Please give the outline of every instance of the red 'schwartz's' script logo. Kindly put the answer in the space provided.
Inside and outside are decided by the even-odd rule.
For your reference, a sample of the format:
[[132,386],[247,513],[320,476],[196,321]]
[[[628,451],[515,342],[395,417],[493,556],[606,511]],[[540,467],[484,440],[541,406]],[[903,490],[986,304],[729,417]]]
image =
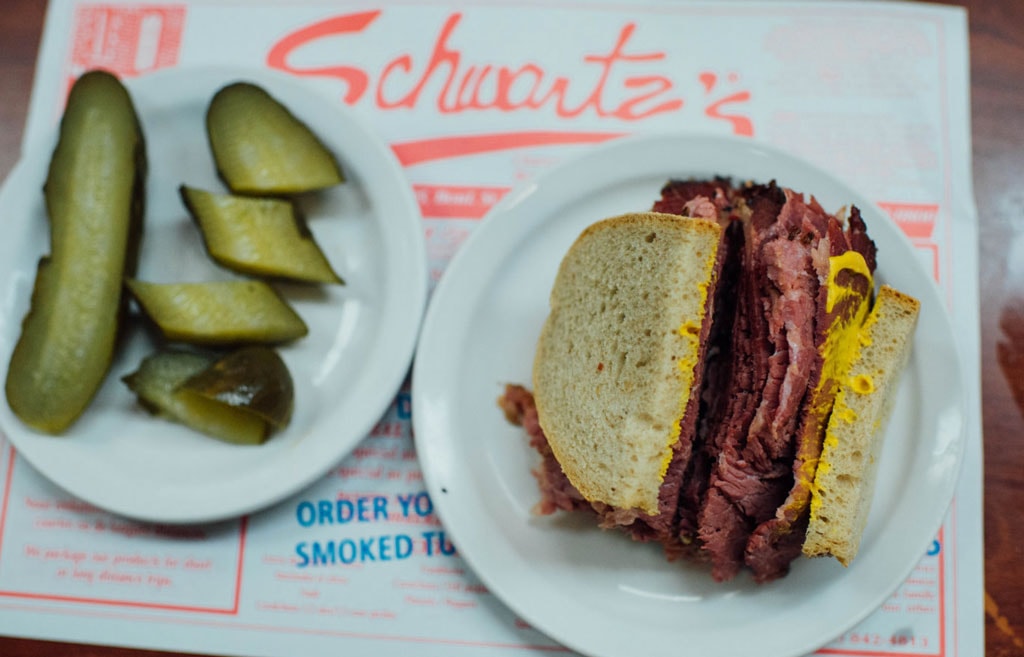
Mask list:
[[[754,132],[752,121],[747,117],[741,114],[727,112],[728,106],[749,101],[751,97],[750,91],[741,90],[719,98],[713,98],[712,95],[721,79],[718,75],[709,71],[700,73],[699,78],[708,102],[704,110],[704,114],[711,119],[718,119],[728,121],[732,126],[734,134],[748,137],[753,136]],[[734,73],[725,77],[728,83],[736,83],[739,77]]]
[[[454,115],[470,112],[549,112],[562,119],[593,117],[630,124],[647,118],[679,112],[687,104],[672,79],[653,68],[666,60],[666,52],[635,45],[636,24],[627,22],[606,45],[579,55],[585,73],[571,76],[552,72],[536,62],[498,63],[472,60],[470,55],[453,45],[463,14],[453,12],[439,26],[429,53],[403,52],[373,70],[346,62],[332,62],[328,65],[300,65],[294,62],[303,46],[369,31],[383,11],[375,10],[331,17],[300,28],[282,37],[268,50],[267,66],[298,76],[332,78],[344,84],[342,101],[350,105],[368,101],[382,111],[412,110],[422,106],[433,106],[440,115]],[[597,143],[629,134],[619,122],[614,129],[598,131],[538,130],[467,135],[453,135],[391,145],[404,167],[429,161],[525,147]],[[692,84],[692,92],[701,99],[697,111],[709,120],[727,123],[734,135],[754,136],[754,125],[744,105],[751,100],[751,93],[739,87],[739,75],[733,71],[722,75],[705,69]]]
[[620,30],[616,42],[602,52],[582,55],[583,62],[598,74],[594,82],[574,83],[567,77],[549,73],[542,66],[532,63],[514,65],[468,62],[465,54],[451,45],[451,38],[463,16],[459,13],[451,14],[440,29],[429,57],[423,58],[407,52],[386,63],[376,75],[356,66],[334,66],[299,68],[288,63],[289,55],[302,46],[326,37],[362,32],[382,13],[377,10],[329,18],[302,28],[284,37],[271,48],[266,61],[269,66],[297,75],[334,77],[347,83],[344,102],[354,105],[372,90],[375,105],[382,110],[412,109],[424,102],[424,89],[432,80],[441,80],[443,86],[433,101],[438,112],[445,114],[485,110],[510,111],[553,109],[557,116],[570,119],[590,112],[599,117],[633,121],[681,109],[684,103],[682,98],[673,94],[673,83],[667,76],[655,74],[627,75],[621,79],[621,88],[610,90],[612,75],[627,67],[665,60],[665,53],[660,51],[639,52],[629,43],[637,27],[630,22]]

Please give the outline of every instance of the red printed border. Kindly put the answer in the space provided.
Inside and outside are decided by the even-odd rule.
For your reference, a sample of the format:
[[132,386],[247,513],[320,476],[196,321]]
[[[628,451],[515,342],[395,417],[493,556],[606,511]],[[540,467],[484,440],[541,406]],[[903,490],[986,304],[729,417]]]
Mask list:
[[[244,629],[293,632],[292,633],[384,639],[404,641],[466,645],[523,648],[553,651],[564,651],[561,647],[531,646],[478,642],[451,641],[409,637],[397,637],[389,635],[352,633],[318,630],[298,630],[294,628],[282,628],[265,625],[249,625],[224,622],[206,622],[195,619],[152,619],[164,622],[222,626]],[[237,576],[234,607],[231,611],[122,602],[53,596],[47,596],[0,591],[0,596],[4,596],[63,601],[88,602],[107,605],[197,611],[212,611],[237,614],[240,590],[246,531],[245,518],[241,526]],[[945,633],[945,579],[944,558],[945,548],[940,553],[940,656],[946,656]],[[3,506],[0,510],[0,551],[1,553],[14,464],[14,451],[11,447],[5,481]],[[426,144],[409,143],[404,145],[395,145],[396,153],[407,167],[432,158],[419,159],[424,154],[420,148]],[[879,657],[935,657],[929,654],[897,652],[870,652]],[[947,157],[949,152],[948,113],[945,105],[943,107],[944,143]],[[92,613],[82,610],[61,610],[53,610],[58,613],[71,613],[89,616],[118,616],[114,614]],[[864,651],[854,652],[843,650],[824,649],[818,652],[825,654],[848,655],[862,655]],[[942,85],[946,88],[945,76],[946,62],[944,57],[940,63]],[[937,20],[940,43],[944,41],[943,24]],[[948,156],[945,160],[945,175],[948,183],[950,175]],[[938,256],[938,245],[928,244],[923,247],[932,249]],[[936,277],[941,266],[937,258],[935,262]],[[950,193],[951,184],[945,184],[947,198]],[[948,219],[946,224],[947,240],[950,228]],[[402,156],[402,146],[410,147]],[[19,608],[15,605],[3,605],[9,608]],[[629,7],[630,11],[636,11],[636,7]],[[451,153],[448,157],[459,156]],[[32,611],[40,611],[33,606]],[[611,10],[617,7],[606,7]],[[947,201],[946,207],[951,207]]]
[[[464,640],[320,629],[299,628],[258,623],[242,623],[204,619],[198,617],[170,618],[157,616],[144,618],[145,622],[158,622],[176,625],[189,625],[224,628],[238,630],[391,641],[395,642],[512,649],[562,653],[570,651],[563,646]],[[247,518],[243,517],[241,521],[238,560],[233,604],[231,609],[223,609],[110,600],[68,596],[57,596],[0,590],[0,598],[4,597],[37,601],[66,602],[92,604],[104,607],[119,607],[152,610],[198,612],[237,616],[239,610],[247,527]],[[89,608],[69,608],[43,609],[36,605],[0,604],[0,608],[33,612],[135,621],[142,620],[138,615],[103,611]],[[8,465],[4,480],[2,505],[0,509],[0,555],[1,559],[16,453],[13,447],[8,448]]]
[[135,615],[121,614],[85,609],[42,609],[36,606],[28,606],[0,603],[0,609],[6,609],[94,618],[152,622],[177,625],[187,625],[247,631],[257,631],[309,636],[347,638],[405,643],[526,650],[542,652],[564,653],[572,651],[564,646],[491,641],[465,640],[366,632],[280,626],[258,623],[231,622],[197,617],[182,618],[152,617],[141,618]]
[[[232,604],[227,608],[169,604],[79,596],[67,596],[0,589],[0,597],[5,597],[57,602],[65,602],[159,610],[232,615],[237,615],[239,611],[247,530],[247,518],[243,517],[240,521],[238,553]],[[0,560],[2,558],[8,509],[10,502],[10,495],[16,459],[16,452],[13,446],[8,449],[8,462],[4,482],[2,507],[0,507]]]
[[[181,3],[146,4],[124,7],[115,4],[77,5],[75,11],[75,24],[68,55],[73,72],[97,66],[113,70],[122,75],[131,76],[157,69],[177,65],[187,6]],[[239,608],[247,528],[247,518],[242,518],[240,524],[238,558],[231,606],[227,608],[168,604],[78,596],[65,596],[0,589],[0,596],[26,599],[178,611],[237,615]],[[150,54],[152,59],[138,69],[138,41],[147,19],[154,19],[160,30],[155,50]],[[2,508],[0,512],[0,554],[1,558],[16,457],[15,449],[11,447],[8,454],[8,465],[4,482]],[[114,17],[122,18],[121,22],[113,21]],[[68,76],[68,87],[73,78]]]
[[938,245],[933,242],[922,242],[914,240],[914,247],[930,252],[932,259],[932,276],[936,282],[940,282],[940,254]]
[[947,547],[945,541],[945,530],[944,526],[939,529],[938,538],[941,547],[938,555],[939,605],[939,647],[937,653],[889,651],[883,650],[877,651],[870,648],[860,649],[828,648],[819,649],[815,654],[848,656],[855,657],[947,657],[946,626],[946,582],[945,555]]

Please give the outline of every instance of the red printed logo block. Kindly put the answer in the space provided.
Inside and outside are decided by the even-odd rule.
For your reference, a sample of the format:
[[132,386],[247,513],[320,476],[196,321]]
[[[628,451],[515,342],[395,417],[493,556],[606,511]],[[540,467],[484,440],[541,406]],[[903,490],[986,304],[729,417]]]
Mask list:
[[933,237],[939,211],[938,204],[916,203],[878,202],[879,207],[891,217],[912,242],[924,255],[926,262],[930,262],[930,267],[935,281],[941,281],[941,271],[938,245]]
[[480,187],[441,185],[413,185],[422,215],[426,218],[453,218],[480,219],[489,211],[491,207],[510,190],[504,187]]
[[186,10],[185,5],[143,5],[131,6],[109,5],[91,5],[79,7],[76,11],[72,32],[71,68],[75,76],[88,69],[103,68],[125,77],[130,77],[177,64],[180,50]]
[[878,204],[899,226],[911,240],[930,240],[935,226],[939,208],[934,204],[922,204],[879,202]]

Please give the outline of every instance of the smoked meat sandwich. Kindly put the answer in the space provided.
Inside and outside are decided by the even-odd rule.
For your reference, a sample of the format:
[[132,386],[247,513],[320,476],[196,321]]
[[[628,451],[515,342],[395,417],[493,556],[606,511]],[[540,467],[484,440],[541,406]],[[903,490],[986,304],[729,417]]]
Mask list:
[[542,496],[535,510],[544,515],[558,510],[592,512],[602,528],[618,528],[636,540],[660,542],[670,560],[683,557],[708,563],[715,580],[729,580],[746,567],[759,583],[782,577],[798,555],[832,555],[847,565],[855,557],[870,506],[884,425],[910,351],[919,308],[918,301],[885,285],[875,292],[876,249],[856,206],[841,214],[828,213],[813,199],[774,184],[738,184],[722,179],[669,181],[651,210],[601,220],[583,231],[562,259],[550,296],[550,308],[534,356],[532,389],[510,384],[499,401],[508,419],[524,426],[542,460],[534,471]]

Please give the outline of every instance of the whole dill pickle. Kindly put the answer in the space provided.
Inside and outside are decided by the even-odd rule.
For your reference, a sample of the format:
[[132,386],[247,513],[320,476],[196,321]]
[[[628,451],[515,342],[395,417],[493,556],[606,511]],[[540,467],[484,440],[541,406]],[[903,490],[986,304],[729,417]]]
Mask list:
[[122,318],[122,280],[134,267],[140,230],[146,165],[144,140],[130,94],[113,74],[101,71],[89,71],[76,80],[70,92],[44,188],[50,231],[50,252],[39,263],[29,311],[23,320],[21,334],[11,357],[4,391],[12,411],[28,426],[54,435],[65,431],[88,406],[109,370]]

